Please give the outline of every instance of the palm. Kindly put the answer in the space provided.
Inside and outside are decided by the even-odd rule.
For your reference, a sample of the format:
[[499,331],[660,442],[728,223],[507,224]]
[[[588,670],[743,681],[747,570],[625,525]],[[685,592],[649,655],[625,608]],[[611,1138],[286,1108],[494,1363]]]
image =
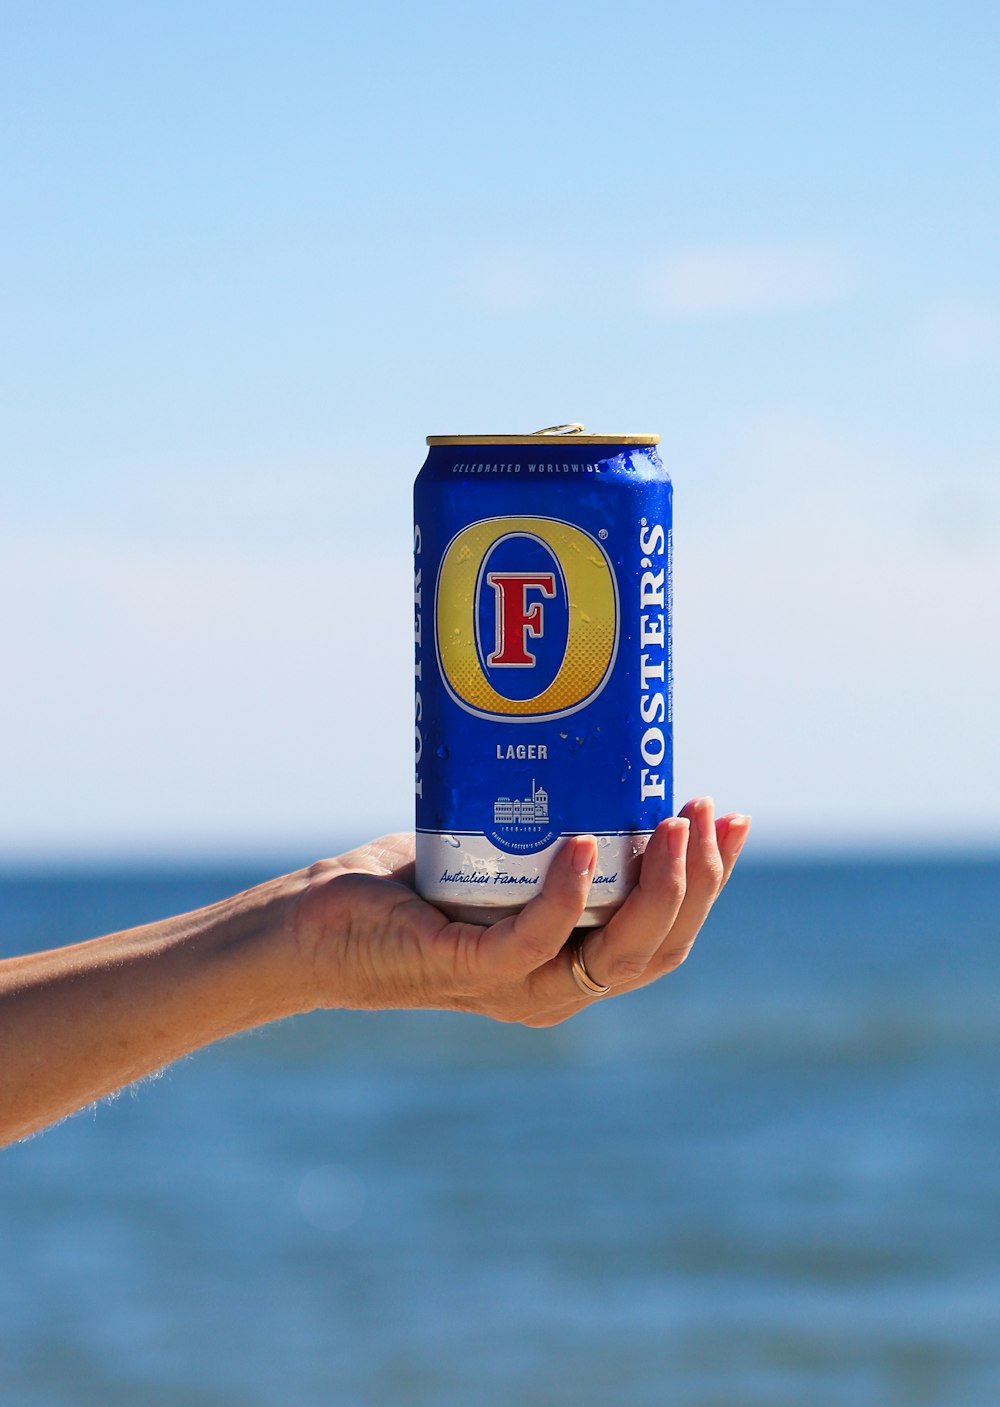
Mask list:
[[471,1005],[479,1010],[478,995],[484,981],[481,939],[488,929],[471,923],[450,922],[440,911],[419,897],[414,890],[415,836],[411,833],[395,833],[370,841],[332,862],[330,878],[348,895],[351,917],[345,953],[339,965],[337,985],[342,1001],[345,970],[353,974],[354,1004],[367,1007],[396,1006],[431,1006],[467,1009]]

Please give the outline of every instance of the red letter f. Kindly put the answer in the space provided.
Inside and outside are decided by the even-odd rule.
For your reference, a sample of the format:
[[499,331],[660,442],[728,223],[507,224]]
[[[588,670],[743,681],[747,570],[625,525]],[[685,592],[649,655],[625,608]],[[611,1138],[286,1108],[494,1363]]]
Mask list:
[[513,572],[489,572],[486,579],[496,594],[496,649],[486,658],[489,666],[534,667],[537,658],[527,652],[527,637],[540,638],[543,633],[542,615],[543,609],[542,602],[537,600],[528,609],[527,594],[529,589],[538,590],[546,600],[556,597],[555,574],[551,572],[529,575]]

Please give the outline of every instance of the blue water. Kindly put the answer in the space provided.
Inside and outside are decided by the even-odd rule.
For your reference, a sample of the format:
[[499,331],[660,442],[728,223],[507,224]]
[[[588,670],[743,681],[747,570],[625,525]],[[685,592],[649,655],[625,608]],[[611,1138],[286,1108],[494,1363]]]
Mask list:
[[[1000,1392],[1000,861],[940,864],[748,864],[724,896],[687,965],[665,983],[540,1034],[443,1014],[314,1014],[203,1051],[140,1087],[0,1155],[0,1401],[4,1407],[331,1407],[605,1407],[895,1407],[997,1407]],[[204,903],[265,876],[249,866],[244,872],[9,876],[0,883],[2,952],[74,940]]]

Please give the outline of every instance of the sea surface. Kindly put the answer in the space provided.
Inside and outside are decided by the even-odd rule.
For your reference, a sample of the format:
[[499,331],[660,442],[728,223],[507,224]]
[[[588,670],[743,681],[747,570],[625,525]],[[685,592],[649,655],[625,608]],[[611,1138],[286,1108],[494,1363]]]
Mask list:
[[[1000,861],[829,862],[745,863],[713,914],[688,964],[665,982],[541,1033],[454,1015],[319,1013],[229,1041],[0,1155],[0,1404],[4,1407],[607,1407],[993,1407],[1000,1403]],[[0,953],[54,946],[204,904],[265,877],[267,865],[239,869],[8,874],[0,878]]]

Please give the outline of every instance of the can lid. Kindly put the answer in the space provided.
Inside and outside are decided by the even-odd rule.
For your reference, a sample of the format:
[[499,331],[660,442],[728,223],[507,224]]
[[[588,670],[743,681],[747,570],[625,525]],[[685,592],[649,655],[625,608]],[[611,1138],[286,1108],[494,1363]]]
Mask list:
[[522,445],[537,444],[544,440],[556,440],[571,441],[576,444],[599,445],[629,445],[652,446],[659,444],[659,434],[628,434],[606,435],[587,433],[583,424],[573,422],[544,428],[534,432],[518,434],[428,435],[425,442],[430,446],[447,445]]

